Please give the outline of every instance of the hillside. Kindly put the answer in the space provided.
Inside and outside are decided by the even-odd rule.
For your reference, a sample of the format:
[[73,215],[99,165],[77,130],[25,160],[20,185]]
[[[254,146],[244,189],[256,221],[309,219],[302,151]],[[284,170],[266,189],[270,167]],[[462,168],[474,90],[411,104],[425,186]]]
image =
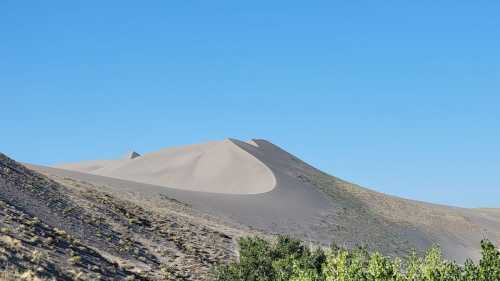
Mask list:
[[235,259],[233,236],[243,234],[238,230],[224,226],[204,215],[192,210],[189,206],[167,197],[161,197],[161,208],[144,208],[130,201],[120,199],[89,183],[66,178],[63,183],[52,180],[0,154],[0,271],[11,268],[36,273],[40,276],[60,280],[159,280],[202,280],[213,264]]
[[[0,153],[0,270],[13,268],[35,272],[40,276],[60,280],[203,280],[213,265],[236,260],[237,255],[236,238],[248,235],[270,237],[276,234],[287,234],[316,244],[327,245],[332,242],[349,248],[359,245],[393,256],[406,256],[414,249],[420,254],[434,244],[440,245],[446,258],[462,262],[468,257],[479,258],[479,240],[486,238],[500,245],[500,214],[497,209],[467,209],[426,203],[399,198],[370,190],[329,175],[311,166],[266,140],[245,142],[229,139],[224,141],[165,150],[116,160],[103,160],[65,165],[64,169],[18,163]],[[210,174],[199,170],[208,166],[213,161]]]
[[[500,243],[500,216],[492,211],[466,209],[419,202],[382,194],[350,183],[329,175],[311,166],[266,140],[239,141],[232,138],[223,141],[152,152],[133,159],[117,160],[106,160],[60,165],[67,170],[36,166],[31,167],[53,178],[68,178],[89,182],[99,186],[105,186],[108,191],[138,202],[146,199],[159,205],[158,196],[166,196],[188,204],[196,210],[215,216],[228,223],[247,226],[271,234],[290,234],[309,241],[326,245],[332,242],[349,247],[361,244],[389,255],[404,255],[415,249],[420,253],[434,244],[439,244],[447,258],[462,262],[468,257],[479,258],[479,241],[486,237],[496,243]],[[211,173],[201,173],[207,166],[211,166]],[[264,167],[273,174],[264,173]]]

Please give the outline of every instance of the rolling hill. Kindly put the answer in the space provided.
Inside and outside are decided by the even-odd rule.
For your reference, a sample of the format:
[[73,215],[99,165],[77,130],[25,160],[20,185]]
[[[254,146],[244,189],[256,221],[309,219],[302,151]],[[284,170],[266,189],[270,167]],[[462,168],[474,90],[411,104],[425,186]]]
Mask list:
[[[434,244],[440,245],[446,257],[462,262],[468,257],[477,258],[479,241],[483,238],[488,238],[495,242],[500,242],[500,217],[492,211],[467,209],[433,204],[399,198],[370,190],[329,175],[313,167],[268,141],[256,139],[248,142],[231,139],[177,148],[169,148],[131,159],[88,162],[61,165],[57,167],[86,174],[74,173],[69,176],[109,185],[111,189],[136,192],[144,196],[154,197],[158,194],[164,194],[186,203],[201,211],[261,230],[266,233],[289,233],[306,240],[327,244],[333,241],[341,245],[352,246],[362,244],[390,255],[402,254],[415,249],[420,252]],[[68,176],[68,171],[40,168],[41,171]],[[138,190],[132,181],[143,184]],[[116,179],[128,181],[120,183]]]
[[479,258],[479,241],[485,237],[500,245],[500,214],[497,209],[470,209],[439,205],[400,198],[370,190],[327,174],[313,167],[268,141],[258,139],[247,142],[231,139],[168,149],[145,154],[131,153],[123,159],[89,161],[65,164],[50,167],[19,163],[0,153],[0,231],[0,268],[14,267],[38,272],[38,275],[65,280],[155,280],[162,278],[169,280],[203,280],[212,265],[237,259],[236,241],[238,237],[253,234],[268,237],[278,234],[287,234],[316,244],[327,245],[333,242],[341,246],[352,247],[359,245],[393,256],[405,255],[414,250],[419,254],[434,244],[440,245],[446,258],[463,262],[467,257]]

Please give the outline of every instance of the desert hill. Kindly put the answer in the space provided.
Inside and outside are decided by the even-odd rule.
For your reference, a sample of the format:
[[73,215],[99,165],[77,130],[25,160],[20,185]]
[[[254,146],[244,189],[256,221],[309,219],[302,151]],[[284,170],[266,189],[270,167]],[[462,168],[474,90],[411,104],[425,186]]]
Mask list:
[[187,204],[198,211],[215,216],[226,222],[250,227],[269,234],[286,233],[317,243],[326,244],[332,242],[349,247],[361,244],[390,255],[406,254],[412,250],[422,251],[434,244],[440,244],[446,257],[462,262],[468,257],[476,258],[479,254],[479,241],[483,238],[488,238],[496,243],[500,243],[500,216],[494,211],[468,209],[432,204],[399,198],[370,190],[329,175],[313,167],[268,141],[258,139],[247,142],[231,139],[222,141],[162,150],[131,159],[91,161],[59,165],[55,168],[36,166],[31,167],[52,178],[69,178],[90,183],[105,188],[116,195],[140,202],[146,200],[162,205],[157,198],[165,196]]
[[124,159],[97,161],[89,161],[78,163],[59,165],[55,167],[61,168],[145,183],[176,188],[186,190],[190,190],[219,193],[238,194],[255,194],[269,191],[275,187],[275,179],[271,171],[264,164],[242,149],[232,141],[228,139],[220,142],[213,142],[177,148],[169,148],[139,156],[138,154]]
[[440,244],[447,258],[462,262],[468,257],[477,258],[479,241],[484,238],[500,244],[500,212],[496,209],[468,209],[432,204],[399,198],[370,190],[329,175],[313,167],[268,141],[262,140],[243,141],[229,139],[222,141],[171,149],[114,160],[103,160],[63,165],[66,169],[19,163],[0,153],[0,269],[13,268],[35,272],[40,276],[62,280],[146,280],[203,280],[214,264],[234,260],[237,256],[235,238],[251,234],[270,236],[277,234],[288,234],[316,244],[328,245],[332,241],[342,246],[353,247],[360,244],[393,256],[405,255],[414,249],[420,253],[434,244]]
[[[26,167],[0,153],[0,273],[8,269],[23,271],[24,278],[33,273],[49,280],[160,280],[203,280],[212,265],[234,259],[235,255],[233,238],[229,235],[236,235],[238,231],[221,225],[207,216],[198,213],[182,203],[167,197],[161,197],[161,207],[155,208],[151,207],[145,208],[135,203],[117,198],[100,187],[87,182],[79,181],[70,178],[53,180]],[[13,276],[11,280],[19,280],[20,276]],[[33,276],[30,280],[40,280]]]

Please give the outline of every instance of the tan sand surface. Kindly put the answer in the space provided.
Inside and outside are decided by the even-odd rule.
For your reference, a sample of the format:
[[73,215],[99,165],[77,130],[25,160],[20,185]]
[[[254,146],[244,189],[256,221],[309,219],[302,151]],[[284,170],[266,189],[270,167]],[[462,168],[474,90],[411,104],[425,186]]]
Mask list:
[[60,168],[144,183],[170,187],[186,190],[220,193],[237,194],[255,194],[267,192],[273,189],[276,184],[276,180],[270,169],[251,154],[243,150],[230,139],[176,148],[169,148],[139,156],[122,159],[89,161],[57,165],[56,167]]

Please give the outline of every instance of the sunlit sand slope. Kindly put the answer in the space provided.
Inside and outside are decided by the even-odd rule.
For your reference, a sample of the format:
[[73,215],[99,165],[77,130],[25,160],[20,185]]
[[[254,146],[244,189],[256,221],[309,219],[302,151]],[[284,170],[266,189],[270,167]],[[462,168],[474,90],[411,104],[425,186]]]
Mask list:
[[254,194],[267,192],[273,189],[276,183],[274,175],[269,168],[251,154],[234,144],[233,140],[226,140],[176,148],[169,148],[140,156],[126,159],[89,161],[78,163],[63,164],[55,167],[71,170],[90,173],[105,176],[186,190],[190,190],[219,193],[240,194]]

